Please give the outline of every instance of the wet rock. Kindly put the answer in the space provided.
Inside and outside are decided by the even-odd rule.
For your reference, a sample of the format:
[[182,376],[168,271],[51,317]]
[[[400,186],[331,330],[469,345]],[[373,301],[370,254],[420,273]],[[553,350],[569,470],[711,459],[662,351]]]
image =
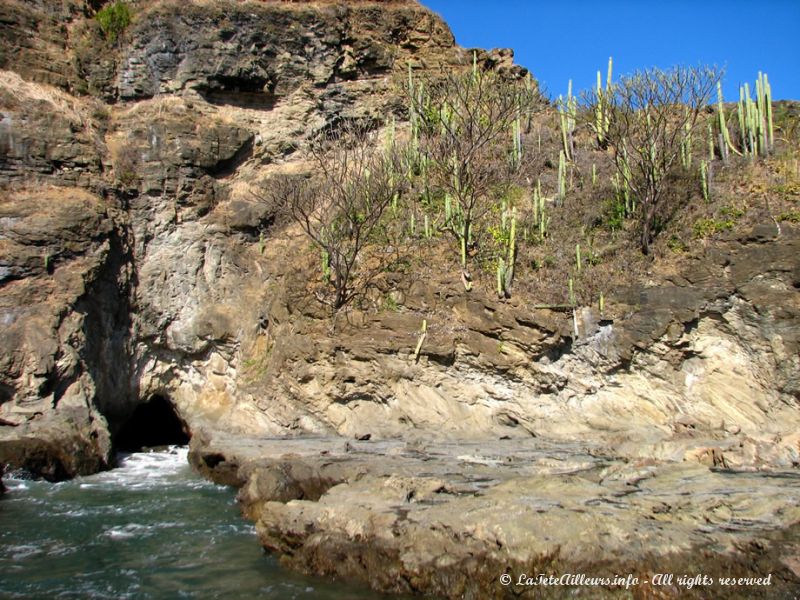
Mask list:
[[[79,33],[75,3],[12,2],[0,10],[11,34],[0,40],[6,71],[0,75],[0,460],[56,480],[107,467],[114,436],[141,404],[157,394],[194,434],[190,459],[201,474],[238,487],[244,510],[257,524],[263,543],[298,570],[369,580],[377,589],[480,598],[513,593],[497,585],[498,574],[543,568],[644,573],[657,568],[772,572],[784,590],[796,584],[798,425],[798,229],[786,223],[731,235],[650,280],[608,292],[606,314],[589,307],[574,312],[497,299],[478,285],[466,295],[458,273],[425,278],[385,272],[375,282],[374,297],[335,318],[309,291],[306,245],[263,202],[263,182],[276,173],[307,173],[304,151],[310,139],[350,118],[380,125],[405,114],[399,89],[410,67],[415,77],[472,62],[472,53],[456,47],[444,22],[415,3],[138,2],[136,20],[113,47]],[[507,51],[479,52],[475,61],[521,76]],[[69,82],[86,76],[85,90]],[[417,353],[423,320],[428,329]]]
[[[351,452],[341,453],[338,440],[233,440],[222,435],[207,440],[208,447],[241,465],[239,474],[248,478],[239,495],[245,513],[256,521],[262,544],[281,555],[283,563],[310,574],[354,578],[368,583],[376,590],[406,593],[422,592],[448,598],[506,597],[509,592],[498,579],[501,573],[566,573],[630,573],[643,579],[651,572],[700,572],[717,575],[765,576],[772,572],[775,582],[769,593],[792,590],[800,581],[785,562],[787,542],[798,539],[800,486],[793,471],[740,472],[686,463],[648,460],[624,461],[606,456],[590,445],[536,441],[427,442],[425,454],[414,452],[400,441],[354,445]],[[766,493],[759,498],[751,494],[754,485]]]

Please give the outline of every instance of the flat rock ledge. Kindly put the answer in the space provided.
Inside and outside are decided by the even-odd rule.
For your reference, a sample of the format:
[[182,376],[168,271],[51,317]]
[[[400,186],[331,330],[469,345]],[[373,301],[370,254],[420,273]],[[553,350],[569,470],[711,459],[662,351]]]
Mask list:
[[[348,440],[341,438],[246,439],[205,432],[193,438],[190,460],[197,470],[218,483],[237,486],[243,514],[254,521],[263,547],[278,554],[284,566],[309,574],[365,582],[378,591],[448,598],[796,598],[800,590],[800,474],[795,470],[735,470],[689,462],[615,458],[599,446],[532,439],[445,442],[425,440]],[[570,574],[582,578],[609,578],[605,585],[543,585]],[[722,585],[719,578],[751,578],[735,585]],[[531,586],[526,578],[553,577]]]

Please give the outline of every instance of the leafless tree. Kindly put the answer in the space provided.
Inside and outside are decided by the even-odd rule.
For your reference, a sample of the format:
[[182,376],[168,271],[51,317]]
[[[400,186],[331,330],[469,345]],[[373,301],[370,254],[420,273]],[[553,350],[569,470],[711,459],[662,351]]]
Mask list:
[[[348,303],[358,292],[359,262],[363,251],[381,225],[384,212],[401,191],[403,180],[400,174],[398,154],[394,147],[378,146],[373,142],[367,127],[357,124],[345,124],[330,136],[312,145],[311,153],[314,170],[311,177],[293,176],[278,176],[269,181],[265,196],[279,210],[289,215],[322,251],[325,275],[333,289],[332,307],[337,310]],[[359,276],[362,283],[370,277],[367,269]]]
[[619,178],[638,201],[637,209],[641,250],[647,255],[658,227],[666,221],[674,208],[669,205],[669,186],[679,168],[682,144],[691,138],[701,124],[700,116],[711,100],[712,93],[722,73],[716,67],[675,67],[668,70],[652,69],[637,72],[614,83],[610,93],[589,93],[588,102],[592,115],[599,105],[609,116],[609,127],[606,137],[608,146],[612,151]]
[[474,228],[492,208],[503,186],[513,183],[522,177],[521,161],[520,124],[529,122],[531,114],[543,106],[536,87],[528,80],[515,80],[494,71],[487,71],[474,66],[472,70],[448,73],[438,79],[409,84],[413,136],[412,145],[418,144],[420,158],[432,185],[443,192],[448,203],[444,229],[449,231],[460,245],[462,270],[468,280],[467,264],[468,249],[473,240]]

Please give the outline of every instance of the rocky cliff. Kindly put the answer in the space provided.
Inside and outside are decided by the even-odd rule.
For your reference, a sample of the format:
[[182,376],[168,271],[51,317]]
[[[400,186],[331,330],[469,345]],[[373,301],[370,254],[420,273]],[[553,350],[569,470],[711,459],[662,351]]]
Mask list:
[[338,120],[360,115],[383,119],[399,109],[393,78],[408,67],[429,69],[464,60],[444,22],[414,3],[305,4],[135,2],[133,22],[121,37],[111,43],[91,17],[94,8],[83,3],[13,2],[3,4],[0,148],[0,171],[4,179],[2,283],[2,460],[56,478],[94,471],[109,464],[110,433],[119,428],[137,405],[160,393],[172,399],[189,429],[201,421],[276,432],[282,429],[238,391],[243,350],[253,344],[269,321],[268,275],[254,250],[272,220],[248,190],[275,164],[293,156],[308,138]]
[[[98,3],[7,0],[0,9],[0,167],[0,462],[56,480],[109,467],[113,440],[139,406],[156,396],[168,399],[187,432],[194,435],[196,466],[221,481],[245,485],[243,499],[267,546],[285,554],[292,565],[311,571],[368,578],[374,560],[394,568],[375,587],[473,597],[503,592],[491,583],[507,565],[592,564],[603,537],[578,543],[582,529],[566,525],[546,543],[530,541],[543,512],[566,523],[602,504],[621,557],[615,565],[645,564],[660,551],[656,527],[633,553],[623,550],[653,518],[668,530],[670,561],[714,543],[732,553],[765,543],[764,560],[788,584],[798,583],[797,542],[774,542],[767,532],[797,523],[800,400],[800,228],[754,207],[751,221],[683,256],[649,263],[608,287],[603,310],[590,302],[574,314],[539,306],[534,294],[498,301],[489,282],[468,293],[448,270],[387,269],[360,304],[334,318],[307,290],[318,260],[299,231],[277,219],[260,197],[263,182],[276,172],[305,172],[308,140],[346,120],[362,119],[381,127],[406,118],[402,89],[409,68],[418,76],[472,63],[473,54],[458,47],[442,19],[414,2],[132,1],[133,21],[112,40],[93,18]],[[768,480],[774,504],[768,514],[754,506],[747,490],[766,483],[755,475],[727,480],[720,472],[734,469],[783,473]],[[475,52],[479,66],[520,74],[509,51]],[[714,502],[694,504],[655,498],[680,485]],[[314,434],[328,442],[289,448],[257,440]],[[505,514],[524,511],[511,534],[497,529]],[[413,356],[423,318],[430,326],[418,360]],[[623,273],[628,265],[611,252],[610,269]],[[446,578],[467,572],[479,585]],[[519,497],[528,498],[535,511],[522,510]],[[441,545],[445,562],[425,544]],[[624,508],[629,493],[645,498]]]

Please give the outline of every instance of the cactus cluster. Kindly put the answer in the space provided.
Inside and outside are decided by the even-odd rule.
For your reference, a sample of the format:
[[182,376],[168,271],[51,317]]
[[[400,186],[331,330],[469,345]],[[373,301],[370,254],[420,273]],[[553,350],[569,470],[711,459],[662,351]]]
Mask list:
[[766,156],[771,152],[774,142],[771,88],[766,74],[759,72],[756,84],[756,101],[751,100],[749,88],[747,82],[740,90],[740,99],[739,103],[740,121],[743,125],[742,130],[742,147],[746,154],[751,157],[762,155]]
[[501,213],[501,224],[499,234],[499,238],[502,245],[501,254],[498,258],[498,262],[496,271],[497,285],[497,292],[499,297],[510,297],[511,285],[513,280],[516,256],[516,240],[517,212],[516,207],[508,207],[504,201]]
[[771,87],[766,73],[759,72],[755,87],[756,97],[754,101],[751,97],[750,88],[748,82],[739,88],[739,100],[736,108],[739,133],[739,148],[737,149],[731,138],[726,119],[721,85],[717,83],[717,107],[718,145],[721,158],[727,163],[729,151],[752,158],[759,156],[767,156],[772,150],[774,143],[774,134]]
[[557,104],[560,117],[561,131],[562,135],[563,151],[567,160],[573,160],[574,146],[573,134],[576,126],[577,112],[577,99],[572,93],[572,80],[568,81],[568,90],[566,99],[559,95]]
[[612,93],[612,57],[609,57],[606,85],[603,89],[601,72],[597,70],[597,80],[595,93],[597,98],[594,114],[594,123],[593,125],[598,143],[601,148],[606,148],[607,137],[610,126],[610,118],[609,99]]

